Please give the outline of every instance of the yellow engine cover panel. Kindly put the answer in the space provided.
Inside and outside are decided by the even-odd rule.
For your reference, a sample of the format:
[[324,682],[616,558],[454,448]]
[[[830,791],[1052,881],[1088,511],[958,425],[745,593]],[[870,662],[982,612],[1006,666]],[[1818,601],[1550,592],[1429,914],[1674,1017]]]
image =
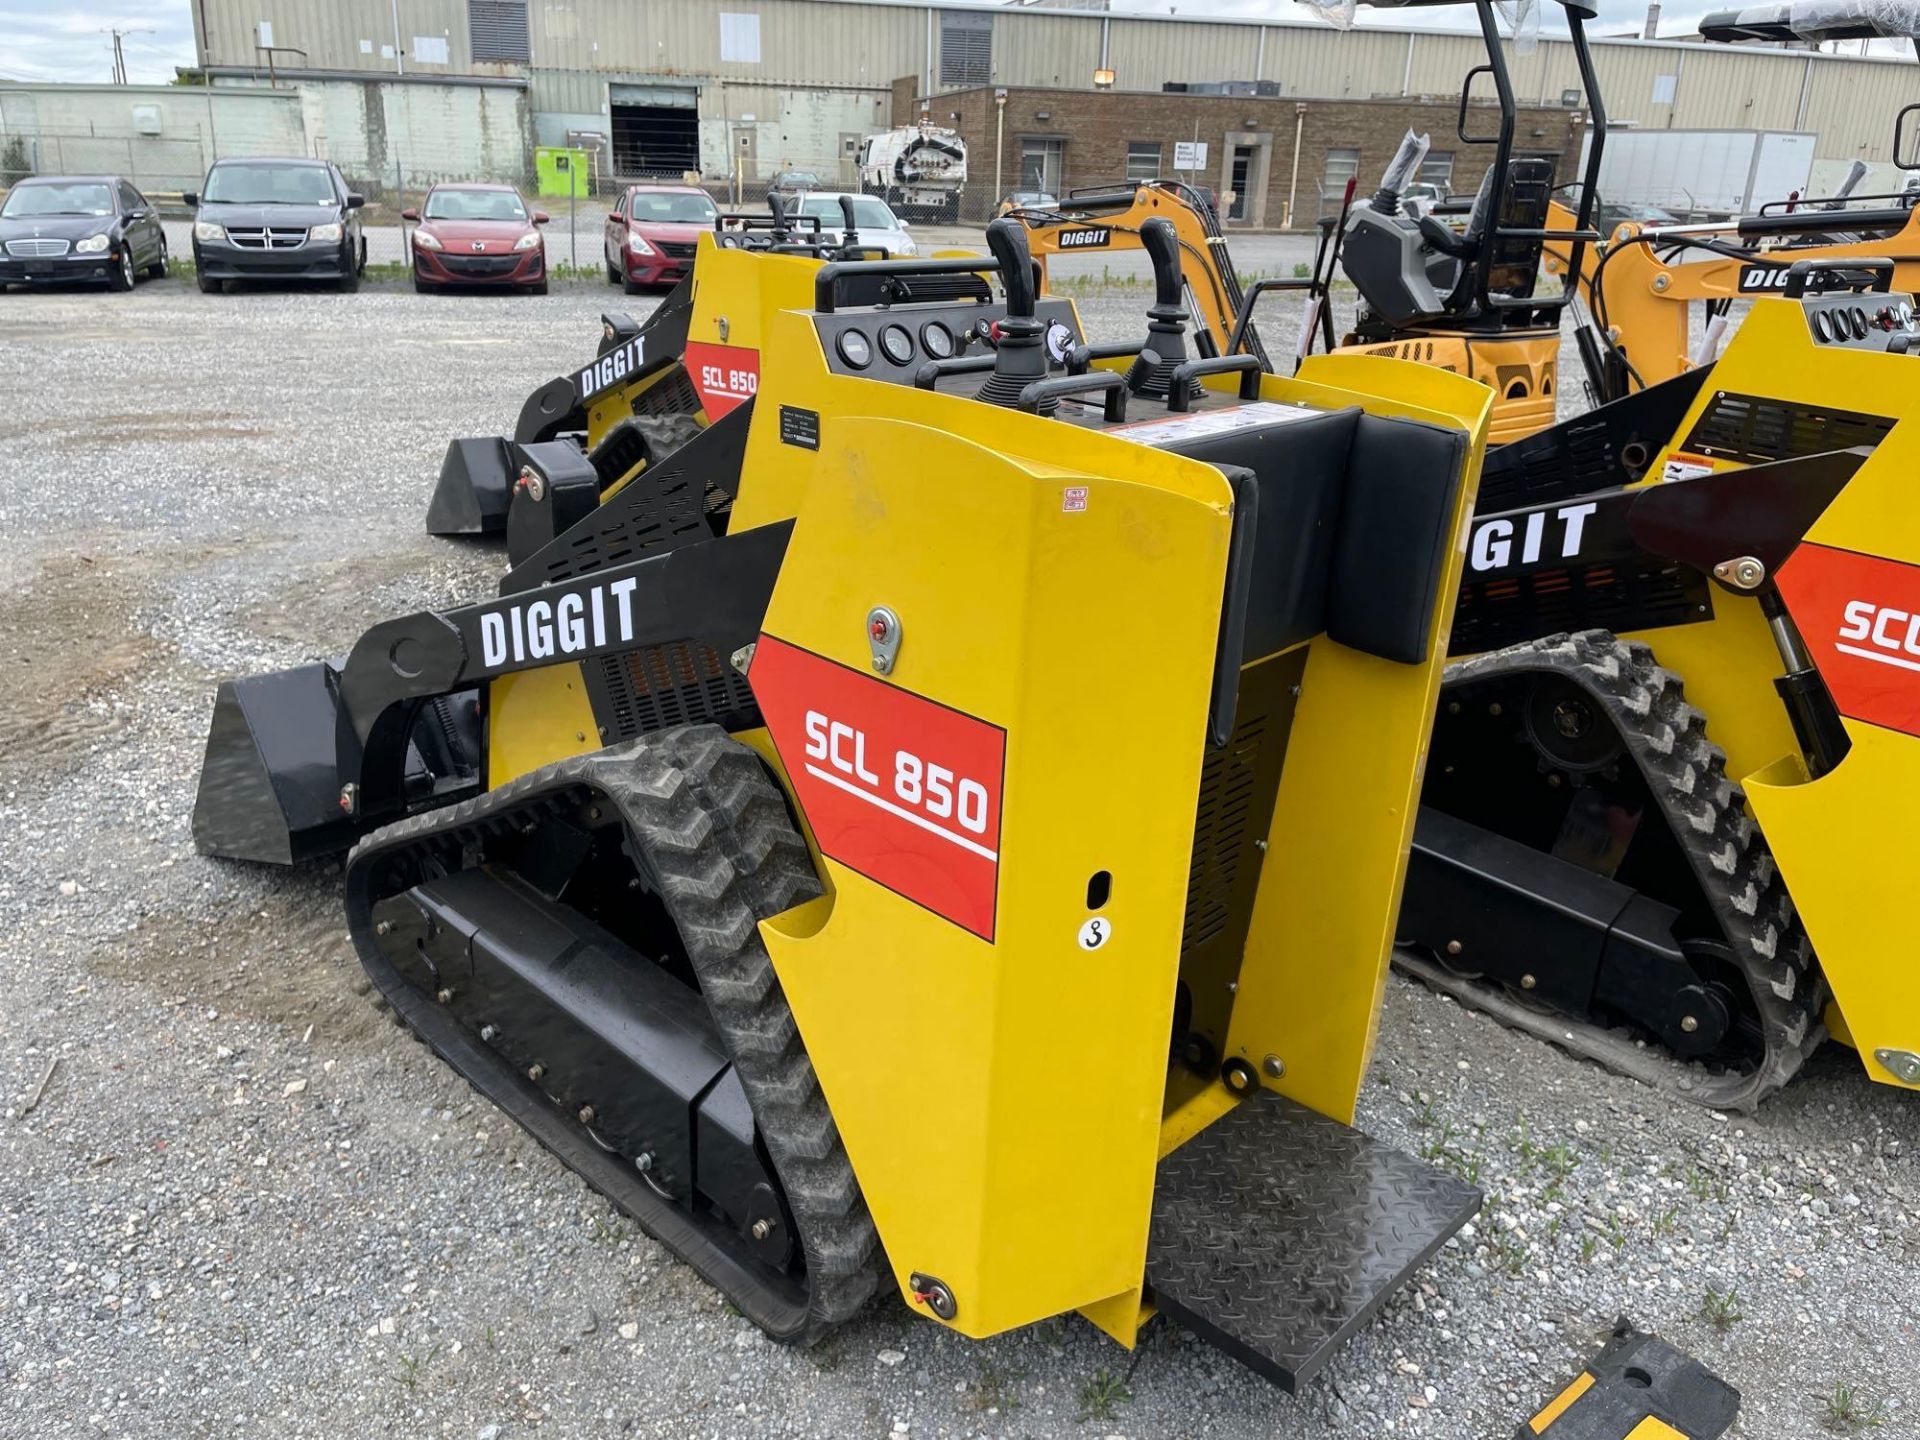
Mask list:
[[[797,521],[751,671],[779,755],[821,848],[834,899],[765,924],[762,930],[903,1292],[913,1271],[943,1280],[959,1302],[953,1328],[978,1337],[1117,1296],[1133,1304],[1143,1270],[1195,807],[1231,520],[1226,482],[1208,467],[1046,421],[905,390],[825,379],[805,397],[822,407],[819,453],[785,449],[786,482],[758,493],[797,498]],[[874,672],[868,614],[879,605],[895,616],[901,648],[890,672]],[[833,392],[857,389],[864,406],[938,417],[938,425],[833,414]],[[1110,894],[1090,910],[1089,882],[1104,871]],[[993,429],[993,451],[953,432]]]

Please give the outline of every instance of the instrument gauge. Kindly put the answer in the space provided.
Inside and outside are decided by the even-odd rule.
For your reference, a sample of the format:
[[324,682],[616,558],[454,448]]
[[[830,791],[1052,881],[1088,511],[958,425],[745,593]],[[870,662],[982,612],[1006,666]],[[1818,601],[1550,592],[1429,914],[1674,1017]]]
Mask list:
[[955,353],[955,341],[952,333],[942,322],[932,321],[922,327],[920,339],[924,350],[932,359],[949,359]]
[[837,343],[838,354],[846,364],[855,369],[864,369],[871,363],[872,355],[871,345],[865,334],[857,329],[849,329],[841,334]]
[[914,353],[913,339],[905,327],[898,324],[889,324],[881,330],[879,339],[882,352],[889,361],[898,366],[904,366],[912,360]]

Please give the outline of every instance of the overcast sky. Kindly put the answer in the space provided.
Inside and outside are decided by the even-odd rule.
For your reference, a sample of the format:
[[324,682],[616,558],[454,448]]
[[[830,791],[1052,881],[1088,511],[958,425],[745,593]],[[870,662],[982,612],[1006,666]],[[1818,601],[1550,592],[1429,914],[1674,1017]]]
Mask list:
[[[111,79],[111,29],[121,30],[130,78],[137,83],[164,83],[172,79],[176,66],[191,66],[196,61],[188,0],[0,0],[0,80],[105,82]],[[1310,16],[1309,7],[1286,0],[1114,0],[1115,10],[1300,19]],[[1471,12],[1463,6],[1440,9],[1402,10],[1361,8],[1361,23],[1471,24]],[[1646,14],[1645,0],[1600,0],[1600,20],[1589,29],[1595,35],[1637,34]],[[1660,31],[1667,37],[1691,33],[1701,15],[1725,6],[1706,0],[1672,0],[1664,8]],[[1560,8],[1549,3],[1549,26]]]

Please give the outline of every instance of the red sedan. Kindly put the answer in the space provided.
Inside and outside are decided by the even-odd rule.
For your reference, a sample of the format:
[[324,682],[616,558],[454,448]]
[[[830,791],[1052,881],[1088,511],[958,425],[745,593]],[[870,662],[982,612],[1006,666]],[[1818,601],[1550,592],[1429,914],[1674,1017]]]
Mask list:
[[644,287],[673,284],[690,272],[699,234],[712,229],[719,211],[705,190],[689,185],[641,184],[628,187],[609,216],[605,227],[604,252],[608,283],[620,283],[628,294],[639,293]]
[[431,187],[420,208],[403,210],[403,219],[419,222],[411,234],[414,288],[421,293],[455,288],[510,287],[545,295],[548,285],[544,240],[538,228],[551,218],[544,212],[529,212],[512,186],[481,184],[444,184]]

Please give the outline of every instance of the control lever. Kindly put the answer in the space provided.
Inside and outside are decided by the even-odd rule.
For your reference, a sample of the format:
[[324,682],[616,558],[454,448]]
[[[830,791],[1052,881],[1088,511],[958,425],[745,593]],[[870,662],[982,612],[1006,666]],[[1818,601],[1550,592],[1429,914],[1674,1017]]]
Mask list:
[[851,254],[857,252],[858,238],[855,217],[853,197],[843,193],[837,198],[843,219],[843,232],[841,242],[841,251]]
[[789,230],[785,202],[779,194],[770,191],[766,197],[767,202],[772,219],[772,229],[776,243],[785,240]]
[[[1174,372],[1188,361],[1185,328],[1188,317],[1184,305],[1178,234],[1172,222],[1161,216],[1144,221],[1140,229],[1141,241],[1152,262],[1155,281],[1155,301],[1148,311],[1149,331],[1145,346],[1127,373],[1128,389],[1135,395],[1157,399],[1170,399]],[[1192,393],[1197,396],[1200,387],[1193,385]]]
[[[991,221],[986,230],[987,243],[997,263],[1006,297],[1006,315],[999,323],[993,370],[976,397],[984,402],[1016,409],[1027,386],[1048,376],[1048,358],[1044,342],[1044,327],[1035,314],[1037,298],[1032,260],[1024,225],[1009,217]],[[1037,413],[1051,415],[1057,410],[1057,399],[1049,394],[1041,399]]]

